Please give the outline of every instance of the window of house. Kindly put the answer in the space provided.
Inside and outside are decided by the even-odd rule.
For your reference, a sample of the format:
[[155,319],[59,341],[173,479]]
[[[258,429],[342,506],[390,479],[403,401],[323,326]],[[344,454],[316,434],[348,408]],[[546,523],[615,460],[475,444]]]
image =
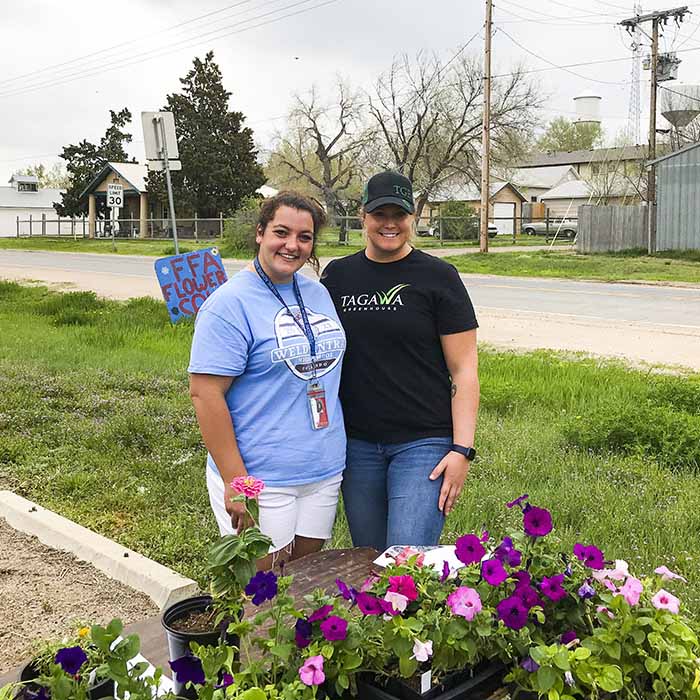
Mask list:
[[38,187],[37,183],[30,183],[18,182],[18,191],[33,192],[38,192]]

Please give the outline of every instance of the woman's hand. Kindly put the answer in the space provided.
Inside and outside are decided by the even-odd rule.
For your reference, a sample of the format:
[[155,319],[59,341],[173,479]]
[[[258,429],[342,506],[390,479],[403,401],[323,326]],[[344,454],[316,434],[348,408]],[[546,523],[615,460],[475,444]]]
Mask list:
[[254,524],[247,511],[245,503],[241,501],[232,502],[232,500],[237,494],[230,484],[225,482],[224,489],[225,509],[231,517],[232,526],[238,534]]
[[470,462],[462,454],[451,451],[438,463],[429,476],[430,480],[435,480],[442,475],[443,481],[440,493],[438,507],[441,512],[446,516],[451,512],[463,488],[470,466]]

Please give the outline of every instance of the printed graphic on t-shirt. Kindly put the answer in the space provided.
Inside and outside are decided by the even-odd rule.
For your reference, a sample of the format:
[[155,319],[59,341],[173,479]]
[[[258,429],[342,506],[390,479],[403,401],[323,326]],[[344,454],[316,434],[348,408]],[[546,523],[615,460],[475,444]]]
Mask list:
[[[281,309],[275,317],[274,326],[278,347],[271,351],[271,359],[273,363],[285,362],[293,374],[302,380],[310,380],[313,376],[310,346],[307,338],[302,330],[303,322],[298,306],[291,306],[294,319],[286,309]],[[316,340],[316,359],[315,364],[316,376],[320,377],[331,371],[341,360],[346,346],[345,335],[339,323],[325,315],[307,308],[308,319]]]
[[373,291],[364,293],[341,295],[340,298],[342,312],[361,311],[396,311],[404,305],[400,292],[411,285],[407,284],[398,284],[386,291]]

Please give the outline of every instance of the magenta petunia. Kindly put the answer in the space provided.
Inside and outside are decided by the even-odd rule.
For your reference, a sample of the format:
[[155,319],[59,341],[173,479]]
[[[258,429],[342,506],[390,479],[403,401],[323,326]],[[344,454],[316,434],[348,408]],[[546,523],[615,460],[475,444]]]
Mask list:
[[544,577],[542,581],[539,585],[540,590],[546,597],[555,602],[559,601],[567,596],[566,590],[561,586],[564,578],[564,574],[560,574],[549,577]]
[[578,543],[573,547],[573,553],[579,560],[583,562],[586,567],[598,570],[602,569],[605,565],[605,559],[602,551],[593,545],[586,546]]
[[453,614],[459,616],[463,617],[471,622],[477,614],[482,610],[482,603],[479,594],[475,589],[464,586],[458,588],[449,595],[447,599],[447,604]]
[[523,494],[517,498],[512,501],[507,503],[506,506],[507,508],[511,509],[514,507],[521,505],[521,503],[525,501],[529,498],[529,494]]
[[505,537],[501,543],[494,552],[494,557],[502,562],[502,563],[507,564],[511,567],[516,567],[520,565],[522,558],[521,552],[519,550],[515,549],[511,538]]
[[486,582],[493,586],[498,586],[508,578],[508,573],[499,559],[489,559],[482,562],[481,571],[481,575]]
[[526,608],[530,609],[538,605],[542,605],[542,602],[537,591],[532,586],[528,585],[524,586],[516,587],[513,595],[518,597]]
[[530,586],[531,582],[531,576],[528,571],[524,570],[520,570],[511,574],[511,578],[516,581],[516,589],[523,586]]
[[333,605],[326,605],[321,607],[315,611],[308,617],[308,621],[311,623],[325,619],[330,613],[333,609]]
[[528,610],[523,604],[519,597],[515,596],[511,596],[500,601],[496,607],[497,613],[500,620],[508,627],[512,629],[521,629],[527,623],[528,615]]
[[459,538],[456,542],[455,554],[460,561],[466,565],[477,563],[481,561],[485,554],[485,549],[478,536],[470,533]]
[[527,535],[533,537],[542,537],[548,534],[553,529],[552,518],[550,512],[543,508],[533,507],[529,507],[524,510],[523,521],[524,530]]
[[347,638],[347,633],[348,621],[337,616],[330,616],[322,622],[321,621],[320,628],[321,632],[327,641],[341,641]]
[[361,592],[357,594],[356,599],[358,607],[364,615],[381,615],[384,611],[382,601],[370,594],[365,592]]
[[449,578],[451,571],[449,563],[446,559],[443,563],[442,571],[440,578],[440,582],[443,583]]
[[577,633],[573,630],[568,630],[562,634],[560,638],[560,642],[562,645],[566,645],[572,642],[578,638]]
[[388,590],[405,596],[408,600],[412,601],[417,599],[418,595],[416,588],[414,579],[409,575],[403,575],[401,576],[390,576]]

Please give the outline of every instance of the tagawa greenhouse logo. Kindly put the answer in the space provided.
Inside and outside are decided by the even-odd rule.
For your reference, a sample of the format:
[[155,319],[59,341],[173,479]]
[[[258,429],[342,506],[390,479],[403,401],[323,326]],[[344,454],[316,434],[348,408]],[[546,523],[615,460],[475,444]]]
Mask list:
[[355,295],[341,295],[342,312],[361,311],[396,311],[399,306],[404,306],[403,302],[400,295],[400,291],[410,286],[409,284],[399,284],[385,292],[379,291],[359,294]]

